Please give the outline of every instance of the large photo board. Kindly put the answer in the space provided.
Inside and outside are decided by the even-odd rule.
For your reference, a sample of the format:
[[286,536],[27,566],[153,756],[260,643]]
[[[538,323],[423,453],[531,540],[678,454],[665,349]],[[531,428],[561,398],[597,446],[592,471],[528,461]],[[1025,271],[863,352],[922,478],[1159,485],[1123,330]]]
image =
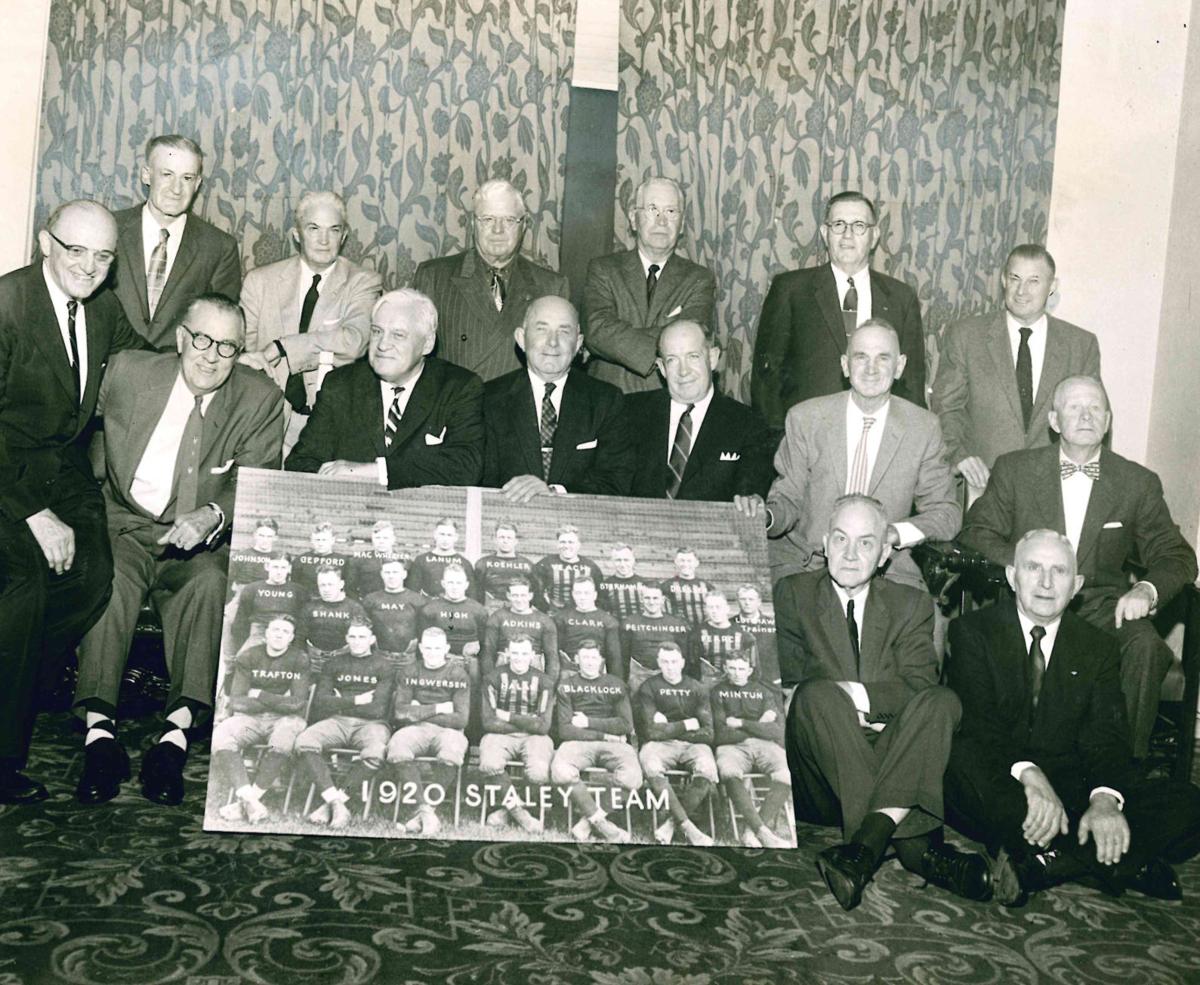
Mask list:
[[517,505],[491,489],[436,487],[390,492],[368,483],[246,468],[239,477],[204,829],[379,837],[794,846],[795,837],[764,530],[728,505],[588,496],[545,496]]

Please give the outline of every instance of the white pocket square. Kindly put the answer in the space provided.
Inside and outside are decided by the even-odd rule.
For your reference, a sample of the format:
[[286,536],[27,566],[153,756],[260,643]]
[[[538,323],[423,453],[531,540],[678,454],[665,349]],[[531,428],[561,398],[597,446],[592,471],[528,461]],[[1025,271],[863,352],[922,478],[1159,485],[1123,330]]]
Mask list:
[[230,459],[222,466],[211,468],[210,473],[216,475],[228,472],[234,464],[234,459]]
[[734,462],[739,461],[741,457],[740,453],[734,452],[721,452],[720,455],[719,460],[725,462]]
[[446,432],[446,426],[444,426],[440,433],[436,436],[431,433],[425,433],[425,442],[427,446],[439,445],[443,443]]
[[1120,521],[1111,521],[1104,524],[1103,525],[1102,529],[1112,529],[1121,528],[1124,524]]
[[576,445],[576,450],[588,450],[598,448],[598,439],[591,439],[591,440],[580,443]]
[[682,306],[677,306],[669,313],[668,318],[673,318],[678,315],[682,313]]

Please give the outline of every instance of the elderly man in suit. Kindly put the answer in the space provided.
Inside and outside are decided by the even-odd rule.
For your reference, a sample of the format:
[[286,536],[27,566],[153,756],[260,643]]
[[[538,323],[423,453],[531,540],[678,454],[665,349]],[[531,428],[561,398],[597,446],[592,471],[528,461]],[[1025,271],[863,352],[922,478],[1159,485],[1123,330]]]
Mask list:
[[635,472],[631,494],[638,497],[761,503],[772,477],[769,436],[761,418],[748,407],[716,391],[713,375],[721,354],[710,329],[697,321],[681,320],[664,327],[659,337],[655,364],[666,383],[667,388],[627,395],[625,399],[626,426],[634,442]]
[[938,370],[931,393],[931,407],[939,416],[954,470],[978,493],[986,486],[992,465],[1001,453],[1050,444],[1047,416],[1054,388],[1064,378],[1075,375],[1100,376],[1100,352],[1095,335],[1047,314],[1046,305],[1057,286],[1055,260],[1041,245],[1023,244],[1011,250],[1003,270],[1004,311],[969,317],[948,326],[942,337]]
[[[1049,528],[1064,534],[1075,549],[1078,570],[1085,582],[1074,603],[1075,611],[1087,621],[1117,638],[1121,651],[1120,670],[1131,725],[1133,756],[1145,758],[1156,715],[1162,681],[1174,658],[1148,618],[1197,577],[1196,555],[1170,516],[1158,478],[1151,472],[1101,446],[1111,420],[1106,393],[1099,379],[1069,376],[1054,389],[1049,425],[1061,437],[1058,445],[1012,452],[998,458],[986,490],[969,512],[959,539],[1000,564],[1012,564],[1017,542],[1028,529]],[[1130,568],[1145,572],[1131,588]]]
[[1172,867],[1200,851],[1200,790],[1188,783],[1138,780],[1131,768],[1129,735],[1119,681],[1116,641],[1067,609],[1086,578],[1076,573],[1074,544],[1056,530],[1032,529],[1019,539],[1005,573],[1016,597],[959,617],[949,627],[948,681],[963,705],[960,731],[953,740],[944,786],[949,823],[986,844],[998,860],[993,872],[996,899],[1009,906],[1020,906],[1032,893],[1069,880],[1090,877],[1113,894],[1131,889],[1162,899],[1181,899],[1182,891]]
[[844,843],[821,851],[817,865],[830,890],[845,910],[855,907],[890,843],[904,867],[965,898],[985,900],[992,896],[988,865],[980,855],[958,852],[941,841],[942,779],[961,709],[954,693],[938,685],[940,665],[933,643],[933,603],[926,593],[873,576],[890,554],[888,514],[880,502],[858,493],[839,498],[828,521],[824,541],[827,570],[793,574],[778,582],[774,594],[783,684],[797,685],[789,711],[786,736],[798,819],[843,827]]
[[962,521],[937,416],[893,394],[893,385],[907,369],[896,331],[885,320],[873,319],[854,330],[842,359],[842,370],[850,382],[851,390],[804,401],[788,410],[785,435],[774,461],[777,475],[766,504],[772,576],[822,568],[822,541],[835,500],[846,493],[865,493],[883,502],[889,521],[888,540],[893,550],[886,576],[922,589],[924,580],[908,549],[924,539],[949,539],[956,534]]
[[176,329],[177,353],[127,353],[112,360],[97,403],[106,425],[104,493],[114,560],[113,596],[106,610],[81,643],[75,702],[86,718],[85,765],[76,793],[82,803],[99,803],[113,798],[129,772],[128,758],[116,737],[116,707],[122,673],[141,606],[151,596],[161,616],[170,686],[162,733],[142,758],[140,777],[143,794],[155,803],[178,804],[183,798],[182,770],[187,757],[187,730],[212,700],[226,591],[228,540],[238,467],[278,468],[282,435],[282,395],[265,376],[235,363],[244,338],[244,318],[237,304],[216,293],[200,295],[187,307]]
[[828,201],[821,232],[830,260],[822,266],[781,273],[773,279],[762,309],[756,340],[751,383],[751,402],[773,428],[781,427],[788,409],[797,402],[837,392],[845,388],[838,362],[854,329],[873,318],[882,318],[895,328],[908,369],[903,380],[897,383],[896,394],[919,406],[925,407],[924,338],[918,301],[912,288],[867,266],[880,237],[874,203],[858,191],[843,191]]
[[147,202],[115,214],[119,233],[119,261],[113,273],[112,287],[134,329],[161,350],[174,351],[176,324],[192,299],[206,292],[217,292],[237,301],[242,280],[237,241],[190,211],[203,179],[203,152],[195,142],[181,135],[159,135],[148,141],[139,177],[147,189]]
[[524,503],[539,495],[571,492],[616,495],[628,494],[634,467],[632,447],[621,417],[622,394],[616,387],[591,377],[571,365],[582,344],[578,315],[570,301],[549,295],[533,302],[515,333],[516,344],[525,353],[527,366],[485,384],[484,392],[485,449],[482,485],[500,487],[507,499]]
[[339,255],[349,234],[344,200],[332,191],[304,192],[296,207],[292,237],[300,253],[249,272],[241,291],[241,304],[246,314],[246,350],[240,361],[267,373],[282,387],[287,403],[284,455],[290,452],[306,422],[321,382],[320,366],[341,366],[360,358],[367,350],[371,308],[382,292],[381,276]]
[[118,230],[111,214],[95,202],[80,200],[57,207],[37,237],[43,260],[0,277],[0,669],[6,681],[0,692],[0,803],[32,802],[48,796],[44,786],[23,774],[34,718],[38,668],[72,647],[102,613],[111,588],[112,566],[100,489],[92,474],[86,451],[99,388],[110,353],[146,344],[133,331],[114,297],[99,290],[115,257]]
[[521,366],[513,341],[514,331],[521,324],[530,302],[546,295],[570,296],[567,278],[524,257],[519,251],[529,217],[522,195],[507,181],[495,179],[482,183],[473,196],[471,223],[475,245],[462,253],[425,261],[418,266],[411,286],[431,298],[438,313],[438,356],[489,381]]
[[715,327],[715,278],[711,271],[676,253],[683,225],[684,196],[678,184],[670,178],[648,177],[638,186],[628,218],[636,237],[636,247],[592,260],[588,268],[584,304],[586,345],[591,355],[590,373],[628,393],[658,389],[662,386],[657,373],[658,339],[664,327],[677,320],[694,321],[710,329]]
[[372,310],[368,357],[332,371],[325,380],[308,423],[285,463],[288,470],[364,479],[392,489],[434,484],[473,485],[480,480],[483,454],[482,383],[476,374],[430,355],[437,338],[438,314],[431,300],[416,290],[403,289],[383,294]]

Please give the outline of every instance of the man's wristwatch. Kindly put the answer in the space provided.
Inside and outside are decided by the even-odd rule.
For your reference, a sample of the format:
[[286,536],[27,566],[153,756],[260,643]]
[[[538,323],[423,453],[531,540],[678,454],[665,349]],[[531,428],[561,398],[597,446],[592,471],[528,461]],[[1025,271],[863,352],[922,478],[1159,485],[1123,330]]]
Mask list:
[[274,340],[272,344],[272,355],[267,357],[272,367],[276,366],[282,361],[286,361],[286,352],[279,340]]

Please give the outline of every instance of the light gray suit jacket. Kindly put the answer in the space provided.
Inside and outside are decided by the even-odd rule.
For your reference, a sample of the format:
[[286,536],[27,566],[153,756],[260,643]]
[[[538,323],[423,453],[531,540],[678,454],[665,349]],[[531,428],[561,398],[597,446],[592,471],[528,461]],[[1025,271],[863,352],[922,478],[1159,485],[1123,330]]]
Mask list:
[[272,375],[282,389],[290,372],[304,372],[309,407],[315,403],[320,352],[332,352],[334,367],[351,363],[366,352],[369,337],[371,308],[382,292],[382,282],[379,274],[341,257],[324,273],[318,287],[319,296],[306,334],[298,334],[303,298],[310,284],[301,284],[302,272],[298,255],[249,271],[242,286],[241,303],[246,315],[246,350],[252,352],[259,351],[278,339],[288,357],[275,366]]
[[1100,376],[1100,352],[1095,334],[1049,316],[1044,359],[1035,391],[1028,429],[1023,426],[1013,358],[1004,309],[994,313],[970,317],[947,326],[941,340],[937,373],[932,388],[931,407],[939,416],[952,465],[972,455],[980,457],[990,469],[1000,454],[1050,444],[1053,436],[1047,421],[1053,390],[1061,380],[1074,375]]
[[[786,433],[774,460],[777,476],[767,499],[773,522],[768,532],[773,581],[799,571],[820,569],[825,565],[822,542],[835,500],[844,494],[847,481],[847,457],[846,410],[850,392],[813,398],[790,407],[786,419]],[[877,458],[868,483],[868,493],[883,503],[890,522],[911,522],[927,539],[950,540],[959,530],[962,518],[937,416],[893,394]],[[887,578],[921,588],[926,586],[909,550],[895,550],[886,571]]]

